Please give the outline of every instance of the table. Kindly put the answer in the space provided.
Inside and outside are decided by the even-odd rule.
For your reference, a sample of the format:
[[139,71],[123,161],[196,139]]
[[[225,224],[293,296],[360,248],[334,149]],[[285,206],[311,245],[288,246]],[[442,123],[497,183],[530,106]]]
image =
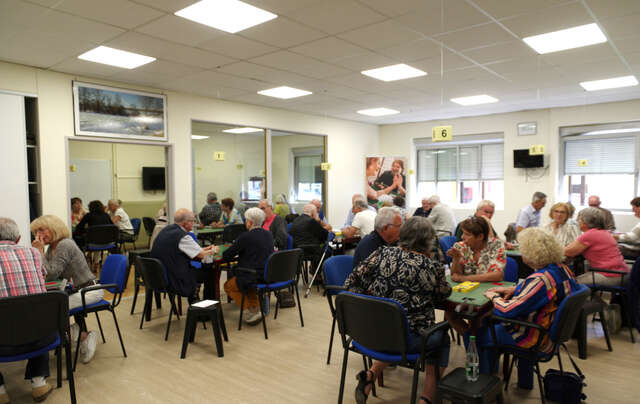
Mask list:
[[222,235],[224,228],[217,228],[205,227],[200,229],[194,229],[197,238],[202,241],[209,240],[213,244],[215,240],[218,235]]
[[220,300],[220,286],[221,266],[224,261],[222,255],[232,244],[224,244],[219,246],[219,252],[215,255],[212,256],[213,260],[212,262],[213,266],[213,277],[214,283],[213,287],[215,292],[215,299]]
[[[502,282],[481,282],[479,286],[473,290],[465,293],[453,291],[447,299],[444,310],[449,311],[454,311],[464,318],[471,319],[475,318],[482,314],[492,307],[491,301],[484,296],[484,292],[489,289],[495,287],[508,287],[516,285],[512,282],[500,281]],[[461,282],[455,282],[451,280],[450,276],[447,276],[447,281],[452,287],[457,285]]]

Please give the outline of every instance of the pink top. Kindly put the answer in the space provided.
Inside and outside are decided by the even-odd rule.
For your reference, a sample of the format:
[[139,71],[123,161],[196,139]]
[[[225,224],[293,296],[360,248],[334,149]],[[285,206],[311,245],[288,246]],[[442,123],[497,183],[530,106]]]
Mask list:
[[[591,267],[605,269],[618,270],[628,272],[629,270],[617,246],[617,242],[608,231],[599,229],[592,228],[580,235],[576,240],[588,247],[581,253],[589,262]],[[614,274],[602,273],[602,275],[615,277],[620,275]]]

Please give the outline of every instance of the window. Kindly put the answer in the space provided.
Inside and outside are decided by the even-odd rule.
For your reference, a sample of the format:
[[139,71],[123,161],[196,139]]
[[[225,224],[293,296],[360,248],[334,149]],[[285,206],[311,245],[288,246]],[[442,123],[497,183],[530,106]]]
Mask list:
[[417,191],[420,196],[426,196],[438,194],[444,203],[462,207],[470,207],[474,206],[483,199],[490,199],[501,209],[504,202],[504,184],[503,177],[504,155],[502,138],[498,139],[487,139],[485,136],[484,141],[476,141],[450,143],[442,146],[435,144],[418,144],[417,161]]
[[612,209],[621,210],[629,210],[629,201],[638,193],[638,178],[636,164],[640,132],[640,122],[636,122],[633,129],[633,123],[601,125],[593,127],[583,127],[561,128],[562,147],[564,160],[563,165],[562,194],[573,204],[578,207],[587,206],[589,195],[598,195],[602,202],[602,206]]
[[294,159],[294,200],[299,201],[309,201],[314,199],[318,199],[322,200],[322,196],[324,179],[324,173],[321,169],[321,164],[323,160],[323,155],[321,150],[306,150],[302,151],[298,149],[293,149]]

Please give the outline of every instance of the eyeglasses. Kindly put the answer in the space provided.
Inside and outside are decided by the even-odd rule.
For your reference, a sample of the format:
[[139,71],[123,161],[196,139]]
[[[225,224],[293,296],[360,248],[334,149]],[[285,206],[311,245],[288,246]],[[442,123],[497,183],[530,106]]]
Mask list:
[[566,211],[558,210],[554,210],[553,213],[557,213],[568,214],[568,212]]

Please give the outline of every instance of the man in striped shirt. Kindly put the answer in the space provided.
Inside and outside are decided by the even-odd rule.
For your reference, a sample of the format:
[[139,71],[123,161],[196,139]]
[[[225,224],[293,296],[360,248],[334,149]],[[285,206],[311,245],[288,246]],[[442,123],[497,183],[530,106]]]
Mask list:
[[[46,292],[44,280],[45,271],[40,253],[36,248],[18,246],[20,235],[18,227],[12,219],[0,217],[0,299],[9,297],[42,293]],[[52,390],[52,386],[46,383],[45,378],[49,376],[49,356],[48,352],[28,360],[24,379],[31,379],[33,399],[38,402],[45,400]],[[0,355],[9,356],[31,351],[47,345],[53,341],[25,341],[25,345],[17,346],[0,346]],[[0,372],[0,404],[5,404],[9,402],[9,398],[5,388],[2,375]]]

